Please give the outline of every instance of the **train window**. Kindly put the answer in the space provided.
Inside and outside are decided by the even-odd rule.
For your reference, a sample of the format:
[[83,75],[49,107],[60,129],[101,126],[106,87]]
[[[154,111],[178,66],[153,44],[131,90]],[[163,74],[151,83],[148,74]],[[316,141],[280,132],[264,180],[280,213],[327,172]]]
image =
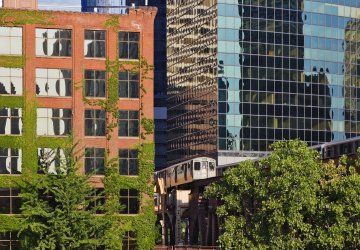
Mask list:
[[215,168],[215,164],[213,162],[209,162],[209,168],[212,172]]
[[194,170],[200,170],[200,162],[195,162],[194,165]]

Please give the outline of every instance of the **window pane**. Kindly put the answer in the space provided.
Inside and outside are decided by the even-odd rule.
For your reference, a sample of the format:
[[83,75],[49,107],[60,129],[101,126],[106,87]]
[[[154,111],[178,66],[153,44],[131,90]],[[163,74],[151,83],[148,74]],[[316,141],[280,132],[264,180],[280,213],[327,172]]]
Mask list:
[[138,43],[129,43],[129,58],[132,59],[138,59],[139,57],[139,50],[138,45],[139,47]]

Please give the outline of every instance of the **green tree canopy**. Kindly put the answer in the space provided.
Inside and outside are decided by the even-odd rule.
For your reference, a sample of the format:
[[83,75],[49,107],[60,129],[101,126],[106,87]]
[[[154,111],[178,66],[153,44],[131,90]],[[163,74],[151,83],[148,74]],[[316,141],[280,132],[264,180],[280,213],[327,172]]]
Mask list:
[[74,161],[73,150],[69,150],[66,154],[66,159],[60,159],[56,155],[48,157],[53,161],[57,161],[58,166],[55,170],[49,171],[50,162],[46,158],[41,164],[45,173],[41,175],[32,176],[28,181],[24,177],[24,182],[21,186],[21,196],[23,201],[21,210],[24,221],[19,232],[22,246],[23,249],[49,249],[58,250],[81,249],[96,249],[101,246],[106,242],[105,233],[114,225],[108,216],[95,216],[95,209],[101,209],[102,205],[95,207],[90,205],[96,203],[95,189],[90,185],[89,176],[79,174],[78,163]]
[[356,173],[354,165],[349,167],[349,160],[343,160],[341,164],[335,165],[333,161],[322,163],[317,152],[307,147],[306,143],[296,140],[291,141],[283,141],[273,144],[273,153],[267,158],[257,162],[251,161],[244,161],[238,166],[227,170],[220,181],[209,186],[205,193],[207,197],[213,197],[218,199],[220,203],[217,212],[220,220],[221,232],[219,243],[223,249],[360,249],[360,176]]

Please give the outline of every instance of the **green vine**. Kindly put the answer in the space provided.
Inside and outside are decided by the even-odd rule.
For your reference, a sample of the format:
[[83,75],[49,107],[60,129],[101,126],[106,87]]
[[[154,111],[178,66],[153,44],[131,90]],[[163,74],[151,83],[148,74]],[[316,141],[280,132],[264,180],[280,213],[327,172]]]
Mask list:
[[11,68],[23,68],[26,60],[25,56],[9,56],[1,55],[0,58],[0,67]]
[[12,9],[6,9],[2,8],[1,10],[0,8],[0,25],[14,26],[18,25],[33,24],[42,24],[47,25],[51,24],[51,12],[41,11],[28,10]]

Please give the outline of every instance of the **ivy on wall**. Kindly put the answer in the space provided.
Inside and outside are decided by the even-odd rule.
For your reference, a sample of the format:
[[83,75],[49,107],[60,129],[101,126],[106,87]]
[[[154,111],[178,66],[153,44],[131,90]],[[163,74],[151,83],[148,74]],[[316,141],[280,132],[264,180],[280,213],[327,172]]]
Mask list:
[[[110,216],[112,220],[117,222],[113,230],[109,232],[108,239],[106,243],[107,249],[121,249],[122,239],[125,232],[130,231],[136,232],[138,249],[153,249],[155,241],[155,223],[156,217],[154,213],[153,194],[151,179],[154,169],[154,143],[145,138],[154,133],[154,121],[144,116],[143,107],[144,107],[143,98],[146,93],[143,80],[150,79],[149,73],[154,69],[142,56],[139,61],[121,61],[117,58],[113,60],[107,59],[106,64],[108,95],[107,100],[98,100],[83,98],[84,103],[93,106],[99,106],[107,112],[106,130],[106,139],[111,141],[111,135],[118,124],[118,72],[123,69],[140,72],[140,101],[141,133],[137,147],[138,152],[139,175],[135,177],[119,176],[119,162],[117,158],[109,159],[110,149],[107,149],[104,183],[106,192],[105,216]],[[0,146],[22,148],[23,153],[22,162],[24,167],[21,175],[14,175],[0,176],[0,187],[15,187],[24,180],[31,181],[36,181],[42,176],[37,174],[38,165],[37,160],[37,148],[42,147],[66,147],[73,138],[60,138],[36,137],[36,116],[37,106],[35,97],[30,96],[25,93],[23,97],[7,96],[0,96],[0,107],[14,107],[22,108],[23,127],[21,136],[0,136]],[[42,24],[51,25],[51,12],[8,9],[0,9],[0,24],[9,26],[31,24]],[[120,208],[119,197],[120,188],[133,188],[140,191],[140,210],[137,216],[129,216],[118,214]],[[0,232],[15,231],[19,229],[21,224],[21,215],[0,215]],[[0,67],[10,67],[23,68],[25,63],[25,57],[0,56]],[[104,23],[104,27],[117,31],[119,27],[119,15],[111,15],[108,20]],[[102,217],[94,216],[95,221]]]

